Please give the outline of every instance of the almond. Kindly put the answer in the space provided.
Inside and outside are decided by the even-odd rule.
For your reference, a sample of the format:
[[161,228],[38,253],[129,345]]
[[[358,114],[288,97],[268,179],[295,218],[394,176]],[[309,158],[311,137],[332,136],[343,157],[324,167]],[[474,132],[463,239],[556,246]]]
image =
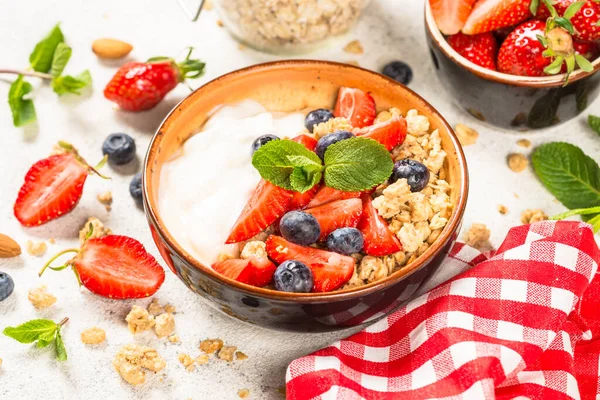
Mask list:
[[10,258],[15,257],[21,254],[21,249],[18,243],[8,236],[0,234],[0,258]]
[[94,41],[92,45],[92,50],[98,57],[108,59],[118,59],[124,57],[132,51],[133,47],[129,43],[115,39],[107,38],[102,38]]

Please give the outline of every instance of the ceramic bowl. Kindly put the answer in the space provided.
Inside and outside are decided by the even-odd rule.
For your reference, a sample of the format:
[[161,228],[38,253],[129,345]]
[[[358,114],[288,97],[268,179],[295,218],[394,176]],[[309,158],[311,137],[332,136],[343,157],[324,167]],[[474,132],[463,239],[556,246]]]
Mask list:
[[492,125],[503,128],[525,130],[543,128],[570,120],[586,109],[598,95],[600,83],[600,58],[596,59],[592,64],[594,68],[592,72],[577,70],[571,74],[568,85],[564,86],[565,74],[540,77],[515,76],[494,71],[478,66],[460,55],[449,45],[435,23],[428,1],[426,1],[425,12],[425,28],[431,55],[440,82],[457,104],[475,117]]
[[[468,189],[468,176],[464,154],[452,129],[439,113],[423,99],[402,85],[379,74],[349,65],[318,61],[299,60],[267,63],[235,71],[214,80],[197,89],[172,110],[153,137],[145,160],[143,182],[144,204],[152,235],[164,260],[185,285],[220,310],[242,321],[268,328],[301,332],[332,331],[368,323],[377,320],[407,301],[439,266],[446,251],[456,238],[466,204]],[[382,280],[357,288],[325,293],[289,293],[247,285],[225,277],[195,259],[176,242],[162,220],[158,204],[158,191],[162,166],[187,139],[205,123],[211,110],[220,105],[234,103],[250,98],[256,100],[272,111],[293,111],[326,107],[332,109],[340,86],[356,87],[372,93],[379,110],[397,107],[404,113],[413,108],[428,117],[433,129],[439,129],[443,148],[448,154],[445,166],[447,179],[453,188],[451,198],[454,208],[453,214],[437,241],[420,257],[412,263]]]

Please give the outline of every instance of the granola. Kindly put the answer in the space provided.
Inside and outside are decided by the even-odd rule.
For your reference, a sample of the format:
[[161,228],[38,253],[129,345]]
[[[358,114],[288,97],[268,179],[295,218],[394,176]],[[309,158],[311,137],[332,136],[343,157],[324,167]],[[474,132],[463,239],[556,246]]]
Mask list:
[[[104,226],[104,225],[98,218],[94,217],[90,217],[83,226],[79,233],[80,244],[82,243],[87,239],[104,237],[105,236],[112,234],[112,231]],[[90,229],[90,223],[92,231],[89,237],[88,236]]]
[[128,344],[120,349],[113,360],[112,364],[117,371],[126,382],[133,385],[139,385],[145,383],[146,369],[156,373],[165,368],[166,362],[155,350],[149,347],[141,346],[134,344]]
[[36,288],[29,290],[28,295],[28,299],[36,309],[46,308],[51,306],[58,300],[55,296],[47,292],[47,285],[43,285]]
[[464,146],[472,145],[476,143],[479,136],[479,133],[473,129],[463,124],[457,124],[455,127],[455,131],[460,143]]
[[489,241],[491,234],[490,230],[486,226],[485,224],[477,223],[473,223],[465,235],[465,240],[466,244],[479,250],[487,250],[492,247]]
[[106,339],[106,334],[104,330],[100,328],[96,327],[92,327],[82,331],[81,336],[81,341],[85,344],[98,344],[103,343]]
[[518,153],[513,153],[508,155],[507,160],[508,165],[511,170],[518,173],[524,171],[527,167],[529,163],[527,159],[524,154]]
[[224,346],[219,350],[218,357],[218,358],[226,361],[230,362],[234,360],[234,355],[238,347],[234,346]]
[[498,212],[503,215],[507,214],[508,212],[508,208],[506,206],[502,205],[498,205]]
[[29,254],[33,256],[40,257],[44,255],[45,254],[47,250],[47,246],[45,242],[34,242],[30,240],[29,239],[26,243],[26,250]]
[[236,351],[235,354],[236,360],[244,360],[248,359],[248,356],[244,353],[240,351]]
[[262,241],[253,240],[255,241],[250,241],[245,244],[240,255],[240,258],[245,259],[252,257],[264,258],[267,257],[266,244]]
[[107,211],[110,211],[113,200],[112,194],[110,191],[106,191],[97,195],[97,199],[100,203],[104,205]]
[[155,332],[159,339],[167,336],[172,335],[175,329],[175,321],[173,315],[169,313],[164,313],[157,316],[154,320],[155,324],[154,325]]
[[129,313],[126,318],[130,332],[134,334],[148,330],[152,329],[155,324],[155,320],[154,316],[150,315],[148,311],[140,306],[134,305]]
[[207,339],[203,341],[202,341],[199,346],[200,350],[208,354],[212,354],[220,350],[223,346],[223,341],[220,339]]
[[529,224],[546,220],[548,220],[549,217],[540,209],[528,209],[524,211],[523,211],[521,215],[521,222],[524,224]]
[[238,397],[244,399],[248,397],[249,397],[250,393],[249,389],[239,389],[237,395],[238,393]]
[[353,54],[362,54],[364,53],[364,49],[360,41],[358,40],[354,40],[350,42],[342,49],[346,52]]

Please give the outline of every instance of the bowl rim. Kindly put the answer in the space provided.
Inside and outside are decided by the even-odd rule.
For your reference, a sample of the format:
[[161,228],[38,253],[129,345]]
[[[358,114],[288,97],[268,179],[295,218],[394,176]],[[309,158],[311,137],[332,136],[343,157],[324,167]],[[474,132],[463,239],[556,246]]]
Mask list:
[[[432,13],[429,0],[425,0],[425,28],[429,36],[438,48],[451,60],[459,66],[484,79],[500,83],[516,86],[523,86],[535,88],[563,87],[566,73],[539,77],[534,77],[513,75],[491,70],[480,66],[470,61],[461,55],[449,45],[444,36],[438,28]],[[591,72],[586,72],[580,69],[575,70],[569,77],[569,84],[592,75],[600,70],[600,56],[591,63],[594,68]]]
[[[156,229],[158,236],[180,257],[202,273],[224,285],[256,297],[305,304],[348,300],[363,297],[367,295],[390,287],[423,268],[445,248],[460,227],[467,203],[469,184],[469,177],[466,160],[462,147],[453,129],[439,112],[418,94],[398,82],[376,72],[348,64],[318,60],[301,59],[297,60],[284,60],[262,63],[239,69],[220,76],[202,85],[187,96],[172,109],[160,125],[149,143],[143,166],[143,201],[146,215],[150,222]],[[397,271],[385,278],[359,287],[329,292],[306,293],[284,292],[252,286],[223,276],[193,257],[171,235],[159,215],[158,206],[149,201],[150,186],[147,177],[151,172],[152,165],[159,151],[157,147],[162,130],[179,114],[175,112],[192,105],[207,91],[214,85],[238,76],[275,68],[302,68],[308,67],[317,69],[330,68],[344,68],[357,73],[375,75],[378,79],[382,79],[393,85],[399,86],[418,101],[431,113],[437,116],[448,133],[453,147],[457,155],[459,174],[462,184],[454,190],[458,190],[458,201],[450,217],[439,238],[420,256],[408,266]]]

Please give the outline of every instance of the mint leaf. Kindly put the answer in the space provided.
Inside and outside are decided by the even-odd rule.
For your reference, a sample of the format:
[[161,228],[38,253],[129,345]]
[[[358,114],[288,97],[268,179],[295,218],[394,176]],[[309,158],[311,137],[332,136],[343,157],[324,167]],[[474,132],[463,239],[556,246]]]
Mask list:
[[56,77],[61,75],[72,54],[72,49],[63,42],[58,44],[55,51],[52,62],[50,71],[51,75]]
[[46,73],[50,71],[57,46],[64,41],[64,37],[58,23],[43,40],[37,43],[29,59],[31,67],[36,71]]
[[306,166],[295,167],[290,177],[290,184],[294,191],[298,192],[303,193],[309,190],[321,180],[322,174],[322,165],[304,165]]
[[369,189],[384,182],[390,177],[394,165],[390,154],[384,146],[371,139],[358,137],[341,141],[329,146],[324,156],[325,169],[324,176],[325,184],[336,189],[346,191],[356,191]]
[[588,118],[588,123],[591,128],[599,135],[600,135],[600,117],[592,115],[589,115]]
[[76,77],[68,75],[55,77],[52,81],[51,85],[55,93],[62,95],[68,93],[77,94],[77,95],[81,94],[81,90],[91,84],[91,76],[88,70],[86,70]]
[[532,163],[537,176],[548,190],[562,203],[569,209],[587,208],[600,205],[600,168],[596,162],[576,146],[561,142],[553,142],[542,145],[535,150],[532,156]]
[[17,79],[12,83],[9,90],[8,99],[9,104],[12,114],[14,126],[18,127],[26,125],[35,121],[36,119],[36,114],[34,105],[32,99],[24,99],[24,96],[33,91],[33,89],[30,83],[24,80],[22,75],[19,75]]
[[31,343],[41,338],[44,341],[51,341],[54,337],[54,335],[58,328],[57,324],[50,320],[42,319],[36,319],[27,322],[16,327],[6,327],[3,332],[6,336],[13,338],[21,343]]
[[60,327],[57,329],[55,342],[56,350],[56,359],[59,361],[66,361],[67,359],[67,355],[60,329]]

